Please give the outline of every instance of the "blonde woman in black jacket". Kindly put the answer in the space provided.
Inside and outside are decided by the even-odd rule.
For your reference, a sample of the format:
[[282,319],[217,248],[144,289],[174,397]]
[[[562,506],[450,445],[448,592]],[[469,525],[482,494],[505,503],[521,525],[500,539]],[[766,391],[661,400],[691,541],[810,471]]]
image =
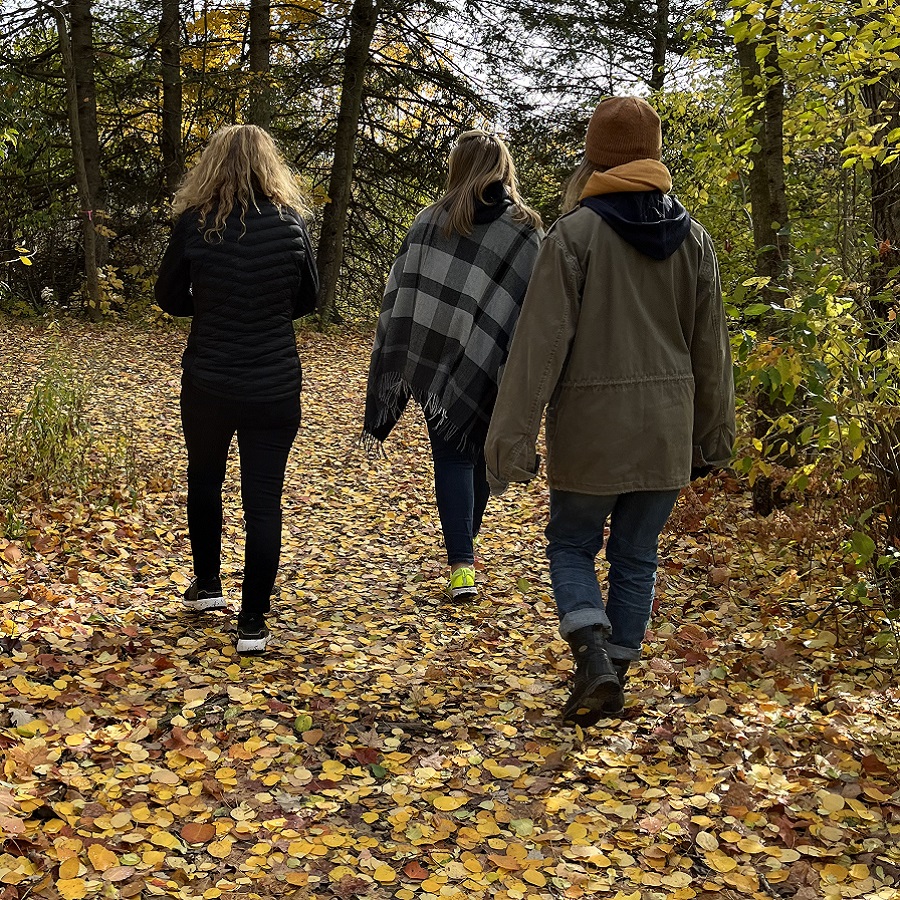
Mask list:
[[230,443],[236,432],[239,446],[246,545],[237,645],[238,653],[262,653],[270,637],[265,620],[279,563],[281,532],[281,498],[288,455],[300,424],[301,369],[292,320],[313,312],[319,283],[312,250],[303,220],[305,206],[295,178],[270,136],[256,125],[229,126],[214,134],[195,167],[189,171],[173,202],[177,221],[159,270],[155,291],[158,304],[171,315],[194,317],[182,363],[181,415],[188,456],[188,519],[195,578],[182,599],[186,608],[198,612],[227,606],[220,577],[222,521],[222,489]]

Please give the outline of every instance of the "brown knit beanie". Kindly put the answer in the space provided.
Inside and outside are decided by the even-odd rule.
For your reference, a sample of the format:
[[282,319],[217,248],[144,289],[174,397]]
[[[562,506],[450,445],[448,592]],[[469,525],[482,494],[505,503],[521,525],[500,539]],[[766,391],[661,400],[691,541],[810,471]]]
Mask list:
[[601,101],[594,111],[587,130],[585,156],[588,161],[600,167],[612,167],[639,159],[661,159],[661,122],[656,112],[645,100],[635,97],[609,97]]

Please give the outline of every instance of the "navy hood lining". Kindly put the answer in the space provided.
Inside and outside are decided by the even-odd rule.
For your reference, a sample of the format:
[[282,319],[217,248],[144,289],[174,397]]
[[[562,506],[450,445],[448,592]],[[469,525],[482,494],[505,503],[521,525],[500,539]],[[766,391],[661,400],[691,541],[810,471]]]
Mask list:
[[594,211],[624,240],[640,252],[656,260],[665,260],[675,253],[691,231],[691,217],[677,199],[658,190],[648,191],[608,193],[582,199],[581,205]]

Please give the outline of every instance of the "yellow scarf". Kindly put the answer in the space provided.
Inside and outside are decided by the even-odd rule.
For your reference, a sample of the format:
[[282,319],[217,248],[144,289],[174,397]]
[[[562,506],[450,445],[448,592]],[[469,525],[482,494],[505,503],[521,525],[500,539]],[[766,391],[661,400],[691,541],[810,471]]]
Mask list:
[[596,172],[591,175],[582,192],[580,199],[610,193],[647,191],[657,189],[667,194],[672,188],[672,179],[667,167],[656,159],[639,159],[609,169],[603,172]]

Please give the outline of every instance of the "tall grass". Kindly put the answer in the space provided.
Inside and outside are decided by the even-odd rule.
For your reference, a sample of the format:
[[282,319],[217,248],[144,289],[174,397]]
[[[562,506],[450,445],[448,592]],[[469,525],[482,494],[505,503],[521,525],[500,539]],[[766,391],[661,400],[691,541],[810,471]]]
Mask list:
[[27,502],[47,502],[59,496],[93,494],[105,499],[121,499],[122,490],[134,497],[136,480],[132,443],[120,428],[100,429],[92,422],[89,410],[93,379],[77,369],[60,352],[54,352],[40,377],[18,407],[0,413],[0,532],[9,537],[19,537],[25,531],[21,513]]

